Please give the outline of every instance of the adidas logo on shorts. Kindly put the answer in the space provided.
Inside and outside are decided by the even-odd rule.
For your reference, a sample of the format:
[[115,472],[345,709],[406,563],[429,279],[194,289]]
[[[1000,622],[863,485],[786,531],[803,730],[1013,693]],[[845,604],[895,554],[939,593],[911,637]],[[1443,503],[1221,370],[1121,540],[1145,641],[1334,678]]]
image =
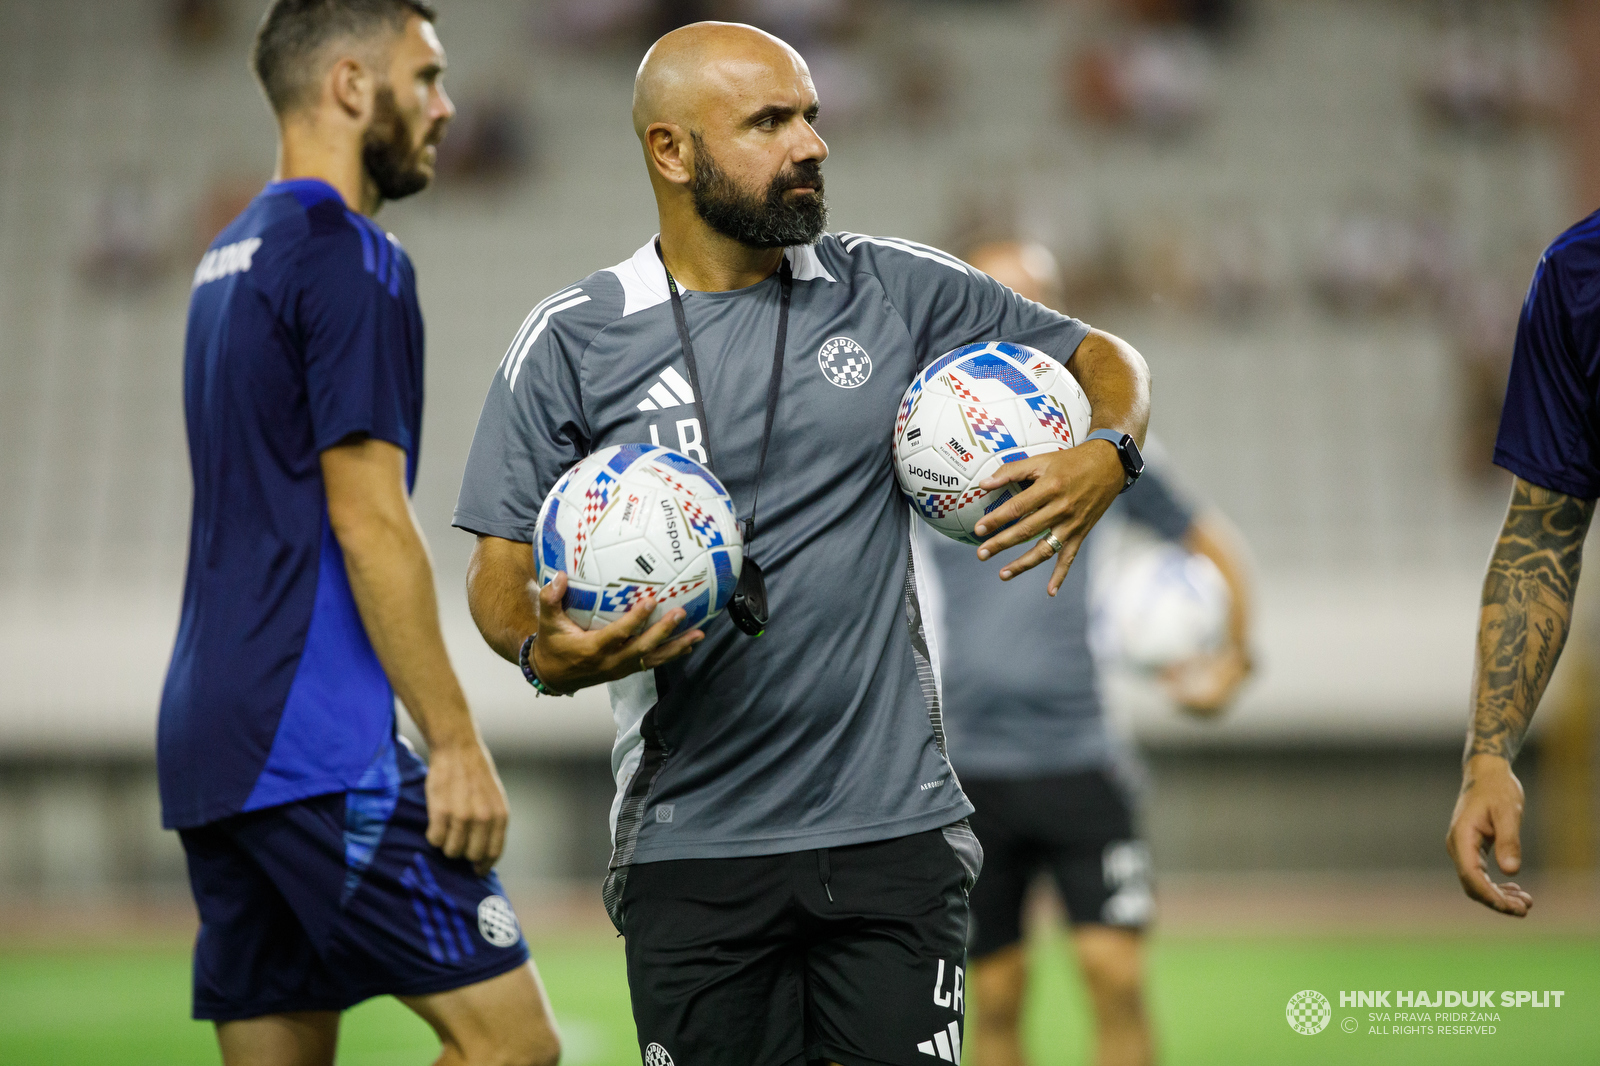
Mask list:
[[957,1063],[961,1062],[961,1046],[960,1023],[952,1020],[946,1030],[938,1031],[931,1040],[920,1042],[917,1046],[919,1052],[948,1062]]

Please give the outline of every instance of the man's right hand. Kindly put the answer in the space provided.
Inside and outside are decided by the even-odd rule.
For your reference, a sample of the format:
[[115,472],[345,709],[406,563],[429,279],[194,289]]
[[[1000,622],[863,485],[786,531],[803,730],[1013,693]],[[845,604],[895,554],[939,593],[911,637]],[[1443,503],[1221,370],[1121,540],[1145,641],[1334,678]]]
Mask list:
[[449,858],[464,858],[473,864],[479,876],[486,876],[503,852],[508,816],[507,800],[489,752],[475,732],[456,743],[430,747],[428,775],[425,786],[429,822],[426,838]]
[[1504,757],[1482,754],[1469,758],[1464,769],[1462,788],[1452,818],[1446,842],[1464,890],[1470,897],[1499,912],[1523,918],[1532,906],[1532,896],[1513,882],[1496,883],[1490,877],[1485,849],[1492,845],[1496,863],[1503,874],[1512,875],[1520,869],[1520,826],[1525,792]]
[[705,636],[698,628],[673,638],[673,633],[687,616],[681,608],[672,608],[659,622],[649,626],[648,621],[657,604],[653,597],[647,597],[614,623],[593,631],[580,628],[565,612],[563,603],[567,585],[567,575],[561,571],[537,594],[538,634],[533,647],[533,667],[540,680],[555,691],[566,693],[657,667],[689,653]]

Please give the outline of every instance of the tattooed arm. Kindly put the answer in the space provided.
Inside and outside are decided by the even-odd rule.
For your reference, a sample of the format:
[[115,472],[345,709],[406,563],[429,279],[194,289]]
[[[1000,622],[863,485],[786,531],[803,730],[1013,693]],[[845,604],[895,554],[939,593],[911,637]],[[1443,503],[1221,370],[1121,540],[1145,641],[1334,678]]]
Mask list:
[[1512,882],[1497,884],[1490,879],[1484,849],[1492,844],[1500,871],[1513,875],[1520,867],[1520,828],[1524,791],[1510,768],[1568,636],[1584,541],[1596,503],[1545,489],[1516,478],[1506,519],[1489,565],[1482,596],[1473,685],[1473,714],[1464,763],[1463,782],[1446,841],[1466,894],[1494,909],[1521,918],[1533,903],[1529,894]]

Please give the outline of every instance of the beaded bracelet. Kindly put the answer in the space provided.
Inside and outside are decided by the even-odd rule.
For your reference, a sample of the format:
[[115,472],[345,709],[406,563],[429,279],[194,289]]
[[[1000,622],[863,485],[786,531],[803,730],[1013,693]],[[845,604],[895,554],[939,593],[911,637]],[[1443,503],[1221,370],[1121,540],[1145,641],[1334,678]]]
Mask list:
[[519,651],[518,662],[525,678],[538,692],[544,695],[561,696],[570,694],[555,691],[538,677],[532,664],[532,652],[536,634],[530,634],[523,642]]

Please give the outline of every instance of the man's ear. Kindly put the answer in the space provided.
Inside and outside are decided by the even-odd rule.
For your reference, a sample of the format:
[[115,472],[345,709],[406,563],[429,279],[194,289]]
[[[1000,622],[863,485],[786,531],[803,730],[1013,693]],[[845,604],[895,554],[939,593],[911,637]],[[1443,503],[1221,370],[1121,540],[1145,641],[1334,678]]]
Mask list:
[[674,124],[657,122],[648,127],[645,136],[651,163],[666,180],[675,184],[688,185],[692,179],[694,161],[693,150],[687,131]]
[[375,83],[370,71],[355,59],[347,57],[337,60],[330,71],[328,85],[333,102],[352,120],[364,120],[372,110],[375,91]]

